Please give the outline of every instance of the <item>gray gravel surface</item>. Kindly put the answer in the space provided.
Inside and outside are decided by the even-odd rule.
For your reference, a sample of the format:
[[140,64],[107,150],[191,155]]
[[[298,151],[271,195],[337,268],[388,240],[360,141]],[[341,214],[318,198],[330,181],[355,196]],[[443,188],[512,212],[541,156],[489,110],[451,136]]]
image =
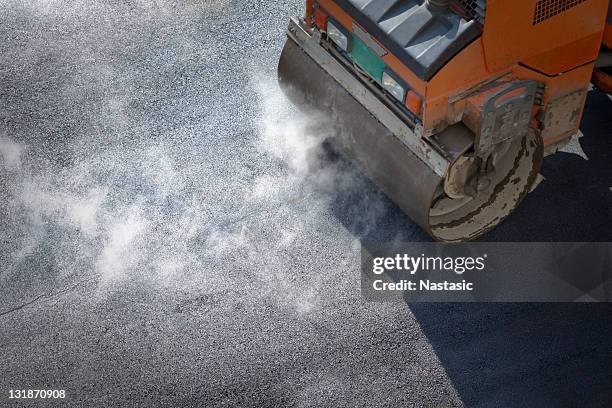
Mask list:
[[[605,305],[553,305],[369,304],[361,301],[359,290],[359,253],[361,241],[428,240],[426,236],[348,163],[320,154],[324,133],[287,103],[275,84],[275,65],[283,42],[287,16],[300,13],[303,1],[164,0],[150,1],[0,0],[0,406],[308,406],[429,407],[472,406],[612,406],[612,307]],[[546,181],[507,222],[484,239],[508,241],[612,241],[611,100],[595,90],[590,95],[580,141],[545,163]],[[8,401],[8,389],[66,389],[65,401]]]

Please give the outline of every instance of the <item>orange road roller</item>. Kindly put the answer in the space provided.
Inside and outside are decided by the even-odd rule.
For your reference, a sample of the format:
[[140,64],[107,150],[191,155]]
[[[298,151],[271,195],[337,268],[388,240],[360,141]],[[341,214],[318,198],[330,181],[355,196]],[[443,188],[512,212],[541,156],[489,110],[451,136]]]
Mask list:
[[475,239],[503,221],[540,180],[539,173],[543,157],[554,153],[577,134],[590,82],[607,93],[612,92],[612,0],[307,0],[304,17],[291,19],[279,64],[279,84],[290,100],[301,108],[325,113],[337,132],[328,142],[348,158],[406,213],[435,239],[444,242],[457,242]]

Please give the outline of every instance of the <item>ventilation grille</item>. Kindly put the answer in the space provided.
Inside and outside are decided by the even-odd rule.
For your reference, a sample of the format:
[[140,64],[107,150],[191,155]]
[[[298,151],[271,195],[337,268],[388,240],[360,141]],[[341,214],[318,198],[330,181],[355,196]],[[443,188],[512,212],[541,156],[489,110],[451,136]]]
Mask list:
[[584,2],[587,0],[539,0],[536,4],[534,16],[533,25],[538,24],[579,4]]
[[453,0],[453,3],[458,6],[468,19],[474,19],[479,23],[484,26],[486,10],[486,0]]

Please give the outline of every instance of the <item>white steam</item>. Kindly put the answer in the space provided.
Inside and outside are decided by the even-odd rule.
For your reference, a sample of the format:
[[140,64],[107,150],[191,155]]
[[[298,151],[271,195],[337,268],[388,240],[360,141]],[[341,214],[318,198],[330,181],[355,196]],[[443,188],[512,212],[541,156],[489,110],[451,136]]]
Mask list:
[[19,170],[21,166],[21,156],[24,150],[24,146],[9,139],[3,136],[0,136],[0,163],[4,168],[5,171],[15,170]]
[[[100,289],[108,291],[129,280],[144,279],[152,285],[180,287],[184,290],[215,293],[238,287],[259,286],[253,296],[268,298],[301,315],[319,310],[332,297],[327,283],[334,278],[333,271],[349,269],[358,259],[358,237],[351,237],[331,211],[339,193],[363,188],[363,179],[343,162],[330,160],[322,147],[324,140],[333,136],[333,127],[317,116],[308,116],[297,111],[285,97],[274,80],[259,76],[250,81],[257,103],[256,129],[245,148],[252,150],[222,160],[212,156],[224,154],[219,145],[206,144],[206,151],[186,143],[208,137],[189,128],[179,127],[163,134],[163,141],[153,136],[130,141],[130,132],[135,126],[128,110],[137,93],[128,81],[113,82],[116,70],[103,64],[93,64],[90,72],[85,71],[66,85],[63,97],[74,100],[82,90],[78,88],[90,75],[102,82],[87,86],[108,87],[100,103],[102,119],[92,115],[92,128],[111,126],[111,136],[92,137],[86,129],[67,145],[63,145],[61,155],[72,159],[59,163],[49,158],[44,147],[17,141],[7,134],[0,139],[0,163],[6,172],[9,215],[6,233],[15,239],[2,279],[16,273],[34,257],[44,256],[61,278],[87,277],[97,279]],[[370,193],[360,195],[353,205],[356,223],[372,223],[385,212],[381,201]],[[220,109],[203,119],[213,130],[217,121],[226,127],[232,116]],[[329,236],[345,236],[344,253],[333,253]],[[147,123],[139,121],[135,125],[147,136]],[[191,58],[188,52],[178,58]],[[314,264],[309,261],[315,258],[322,260]]]
[[100,255],[97,260],[96,265],[97,269],[101,273],[103,280],[118,279],[124,277],[130,267],[137,265],[140,255],[137,247],[134,245],[136,240],[143,237],[146,229],[146,221],[140,216],[138,208],[132,208],[128,213],[125,218],[117,220],[111,223],[108,228],[108,236]]

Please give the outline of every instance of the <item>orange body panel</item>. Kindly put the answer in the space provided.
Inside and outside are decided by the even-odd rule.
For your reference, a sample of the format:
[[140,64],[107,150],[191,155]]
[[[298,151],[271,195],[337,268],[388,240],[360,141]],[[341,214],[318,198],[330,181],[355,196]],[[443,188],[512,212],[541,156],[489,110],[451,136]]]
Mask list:
[[554,75],[572,70],[576,67],[592,61],[596,58],[599,52],[601,44],[601,33],[598,32],[587,37],[578,40],[574,42],[551,50],[538,55],[522,59],[522,63],[533,69],[549,75]]
[[[430,136],[462,120],[467,101],[467,95],[482,84],[507,76],[522,80],[534,80],[545,86],[540,105],[534,105],[532,120],[533,127],[538,128],[536,117],[540,111],[545,111],[548,103],[565,96],[588,89],[596,57],[602,44],[612,44],[612,25],[605,25],[609,0],[588,0],[551,14],[550,8],[536,8],[540,0],[488,0],[486,19],[483,35],[458,53],[427,82],[420,79],[395,56],[389,52],[382,58],[414,91],[423,97],[422,119],[424,136]],[[354,19],[332,0],[317,0],[318,5],[351,32]],[[573,131],[558,135],[543,135],[545,144],[551,144],[571,136],[579,125],[579,117]],[[548,3],[558,5],[560,1]]]
[[496,73],[488,71],[484,62],[484,54],[481,38],[466,48],[439,71],[428,84],[427,89],[423,125],[426,135],[434,134],[442,130],[448,125],[460,121],[460,113],[448,105],[448,98],[471,88]]
[[[551,2],[551,7],[538,12],[537,5],[540,0],[523,0],[519,1],[499,0],[488,0],[487,5],[486,23],[483,34],[483,40],[486,63],[490,70],[495,70],[548,53],[551,58],[558,58],[564,50],[573,54],[563,57],[564,61],[574,61],[573,66],[564,67],[563,72],[595,59],[600,45],[602,28],[605,23],[609,0],[588,0],[575,5],[557,14],[553,14],[554,8],[563,2]],[[591,37],[593,42],[586,51],[570,45]],[[559,72],[545,72],[551,75]]]

